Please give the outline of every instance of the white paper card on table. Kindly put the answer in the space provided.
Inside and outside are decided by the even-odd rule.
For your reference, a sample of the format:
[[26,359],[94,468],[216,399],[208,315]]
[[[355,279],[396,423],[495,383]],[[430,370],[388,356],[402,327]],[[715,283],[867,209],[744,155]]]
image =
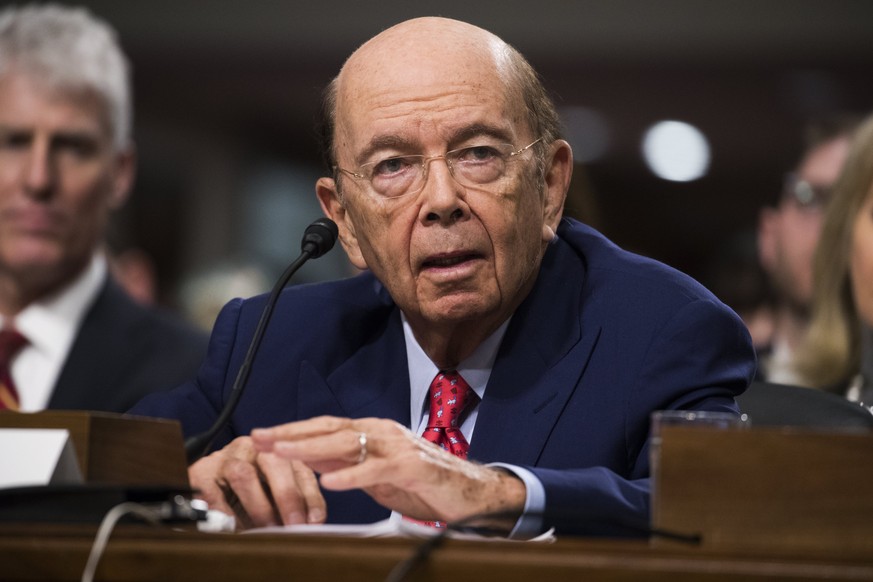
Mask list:
[[29,429],[1,428],[0,433],[0,488],[64,484],[76,484],[84,482],[82,477],[69,431],[60,429]]
[[[290,534],[319,535],[368,538],[373,537],[398,537],[429,538],[438,535],[445,530],[435,528],[403,519],[396,513],[391,517],[381,521],[369,524],[328,524],[314,525],[310,524],[266,527],[248,530],[243,533],[252,534],[264,533],[271,534]],[[512,540],[503,537],[485,536],[472,533],[453,531],[445,532],[448,538],[454,539],[475,541],[514,542],[522,541],[531,542],[545,542],[550,543],[555,541],[554,527],[546,532],[534,538],[527,540]]]

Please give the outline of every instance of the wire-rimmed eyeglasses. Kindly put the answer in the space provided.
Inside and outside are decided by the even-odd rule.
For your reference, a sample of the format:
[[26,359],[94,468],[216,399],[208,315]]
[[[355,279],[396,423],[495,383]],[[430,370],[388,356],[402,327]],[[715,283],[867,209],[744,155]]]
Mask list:
[[340,171],[356,179],[368,181],[376,195],[387,198],[394,198],[418,192],[423,189],[426,182],[430,162],[437,159],[444,159],[451,174],[460,185],[474,188],[487,186],[496,182],[505,175],[507,165],[543,139],[539,138],[518,150],[514,145],[505,143],[491,144],[478,144],[449,151],[444,154],[435,156],[413,155],[393,156],[361,165],[355,172],[334,166],[335,171]]
[[815,185],[807,181],[800,178],[795,173],[791,173],[786,176],[783,193],[783,197],[790,200],[800,208],[806,210],[812,210],[821,211],[827,204],[831,198],[832,188]]

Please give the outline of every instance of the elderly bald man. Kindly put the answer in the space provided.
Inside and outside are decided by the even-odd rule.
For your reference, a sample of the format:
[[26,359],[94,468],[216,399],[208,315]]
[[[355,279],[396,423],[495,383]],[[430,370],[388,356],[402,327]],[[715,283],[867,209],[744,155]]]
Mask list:
[[[482,515],[471,522],[523,538],[552,527],[573,534],[633,534],[647,531],[649,504],[648,415],[659,408],[737,412],[734,396],[744,390],[755,367],[749,337],[738,318],[695,281],[663,265],[619,249],[591,228],[561,216],[572,171],[572,151],[560,136],[556,111],[532,68],[517,51],[491,33],[460,21],[425,17],[396,25],[367,42],[350,57],[326,93],[325,147],[331,175],[317,181],[316,192],[325,213],[338,224],[342,247],[363,274],[347,280],[285,290],[254,366],[247,391],[217,451],[190,467],[191,480],[213,506],[236,514],[244,525],[330,521],[362,523],[400,515],[439,524]],[[196,380],[167,395],[142,402],[136,412],[180,419],[189,435],[211,424],[231,385],[265,299],[261,297],[227,304],[215,325],[209,359]]]

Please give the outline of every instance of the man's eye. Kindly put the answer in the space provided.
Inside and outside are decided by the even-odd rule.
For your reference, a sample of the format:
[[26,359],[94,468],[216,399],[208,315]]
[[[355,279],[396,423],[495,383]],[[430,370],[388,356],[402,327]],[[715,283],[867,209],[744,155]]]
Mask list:
[[373,176],[379,176],[386,177],[399,174],[410,168],[413,164],[409,158],[401,157],[394,157],[380,161],[373,166]]
[[10,150],[19,149],[29,147],[31,140],[30,135],[22,133],[7,133],[5,134],[0,134],[0,148]]
[[457,159],[461,162],[479,163],[492,161],[496,158],[500,157],[500,152],[496,149],[489,146],[482,145],[462,149],[458,153]]
[[94,156],[97,152],[99,148],[98,144],[94,140],[78,137],[66,137],[61,139],[57,139],[55,143],[56,148],[63,152],[67,152],[79,158],[88,158]]

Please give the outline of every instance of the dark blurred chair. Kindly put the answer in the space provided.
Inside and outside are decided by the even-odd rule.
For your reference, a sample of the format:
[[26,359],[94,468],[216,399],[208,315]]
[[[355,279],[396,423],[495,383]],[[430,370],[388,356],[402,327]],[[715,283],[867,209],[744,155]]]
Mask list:
[[750,416],[752,427],[767,426],[790,426],[832,428],[873,429],[873,415],[865,408],[838,395],[820,390],[756,381],[737,399],[741,412]]

